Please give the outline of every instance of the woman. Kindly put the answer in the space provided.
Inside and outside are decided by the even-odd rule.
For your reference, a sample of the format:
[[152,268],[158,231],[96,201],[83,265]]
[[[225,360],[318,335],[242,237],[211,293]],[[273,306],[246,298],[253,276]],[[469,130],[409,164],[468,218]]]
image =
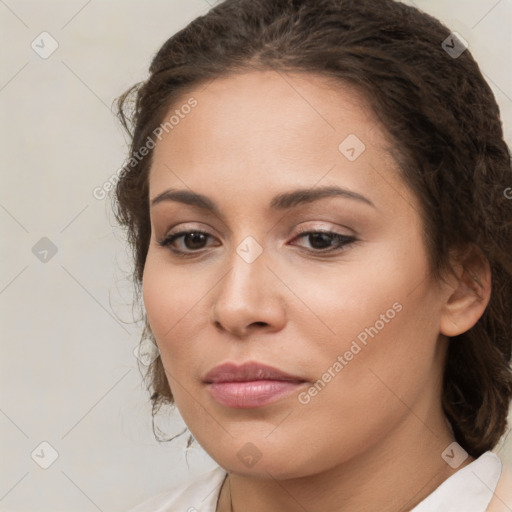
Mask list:
[[512,180],[509,152],[503,138],[498,106],[463,40],[430,16],[393,0],[225,0],[169,39],[153,59],[148,80],[135,86],[119,99],[120,118],[132,136],[131,152],[116,190],[118,220],[127,228],[135,259],[135,278],[146,309],[147,331],[160,351],[150,370],[154,414],[162,404],[176,404],[193,437],[220,466],[191,483],[154,498],[134,510],[233,512],[358,511],[460,511],[509,510],[512,482],[498,456],[490,452],[504,433],[512,393],[511,356],[512,298],[512,203],[503,192]]

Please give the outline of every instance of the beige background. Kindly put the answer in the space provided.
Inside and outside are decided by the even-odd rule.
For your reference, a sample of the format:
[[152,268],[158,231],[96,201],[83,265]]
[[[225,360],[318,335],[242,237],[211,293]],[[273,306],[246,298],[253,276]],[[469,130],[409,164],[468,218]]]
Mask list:
[[[111,110],[112,101],[131,84],[144,78],[152,55],[171,34],[210,8],[207,0],[77,0],[59,1],[0,0],[0,41],[1,63],[0,86],[2,185],[0,192],[0,224],[2,231],[2,264],[0,270],[0,318],[2,334],[0,421],[1,445],[0,511],[55,512],[124,511],[141,500],[215,465],[196,444],[185,459],[185,438],[161,445],[154,441],[146,395],[134,353],[139,337],[139,327],[131,321],[131,288],[126,276],[130,255],[114,222],[107,199],[96,199],[92,191],[106,183],[124,161],[125,138]],[[500,102],[509,145],[512,133],[511,0],[417,0],[415,5],[436,16],[465,37]],[[59,44],[57,50],[44,60],[30,47],[34,39],[41,52],[51,50],[51,40],[40,41],[44,30]],[[497,448],[502,457],[512,462],[512,439]],[[178,417],[169,423],[170,431],[178,433],[184,427]],[[53,449],[59,456],[47,470],[39,466],[50,463]]]

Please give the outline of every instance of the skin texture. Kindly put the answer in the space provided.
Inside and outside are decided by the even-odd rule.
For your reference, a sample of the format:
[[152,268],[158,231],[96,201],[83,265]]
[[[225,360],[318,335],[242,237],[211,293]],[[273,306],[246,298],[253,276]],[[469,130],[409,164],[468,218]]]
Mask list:
[[[230,475],[219,500],[218,511],[230,510],[230,488],[235,511],[408,511],[455,471],[440,456],[454,439],[441,409],[442,370],[449,337],[465,331],[474,325],[489,302],[489,269],[476,258],[468,258],[485,287],[477,294],[463,265],[456,266],[458,275],[437,283],[430,275],[417,200],[400,176],[384,130],[357,91],[313,75],[264,71],[224,77],[182,96],[183,105],[191,95],[199,104],[156,144],[149,180],[151,200],[170,188],[205,194],[219,206],[220,215],[173,201],[162,201],[151,208],[152,235],[143,280],[143,295],[149,322],[158,344],[175,401],[193,436]],[[308,380],[298,391],[272,404],[252,409],[229,409],[213,400],[202,380],[207,371],[221,363],[257,361]],[[287,210],[271,211],[268,206],[273,196],[299,188],[314,188],[335,185],[362,195],[375,205],[343,197],[325,198]],[[306,404],[299,402],[298,392],[306,392],[351,346],[361,332],[377,323],[395,303],[401,307],[350,361]],[[309,231],[326,230],[356,238],[355,242],[329,253],[308,236],[300,237],[299,228]],[[207,232],[210,236],[200,243],[178,239],[173,246],[194,255],[183,259],[157,243],[170,233],[183,230]],[[365,150],[352,162],[337,147],[352,133],[365,144]],[[264,251],[249,264],[235,250],[250,235]],[[237,454],[252,442],[262,458],[249,468]],[[468,457],[458,470],[473,460]]]

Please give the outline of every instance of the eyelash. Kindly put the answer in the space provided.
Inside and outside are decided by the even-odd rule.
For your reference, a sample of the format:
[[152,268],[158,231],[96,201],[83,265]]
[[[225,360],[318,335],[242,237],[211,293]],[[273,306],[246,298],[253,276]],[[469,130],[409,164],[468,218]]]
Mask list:
[[[304,231],[299,231],[298,235],[294,238],[301,238],[316,234],[327,235],[331,237],[331,240],[336,241],[336,246],[333,250],[332,248],[312,250],[303,248],[307,253],[318,255],[330,254],[334,253],[337,254],[345,250],[346,247],[358,240],[354,237],[326,230],[306,230]],[[208,233],[200,230],[190,230],[186,231],[181,231],[167,236],[158,242],[161,247],[165,247],[178,256],[183,258],[197,256],[203,249],[187,252],[172,247],[172,244],[178,239],[190,234],[201,234],[210,237],[212,236]]]

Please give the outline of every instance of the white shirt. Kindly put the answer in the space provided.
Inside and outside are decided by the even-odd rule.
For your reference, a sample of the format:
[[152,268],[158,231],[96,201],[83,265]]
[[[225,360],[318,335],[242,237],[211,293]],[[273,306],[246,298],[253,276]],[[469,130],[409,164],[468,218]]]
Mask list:
[[[428,496],[409,512],[485,512],[492,498],[502,472],[503,466],[499,457],[491,451],[487,451],[475,460],[452,475],[441,484]],[[130,510],[130,512],[215,512],[216,507],[222,483],[226,475],[226,471],[222,467],[217,467],[196,477],[193,481],[157,495]]]

